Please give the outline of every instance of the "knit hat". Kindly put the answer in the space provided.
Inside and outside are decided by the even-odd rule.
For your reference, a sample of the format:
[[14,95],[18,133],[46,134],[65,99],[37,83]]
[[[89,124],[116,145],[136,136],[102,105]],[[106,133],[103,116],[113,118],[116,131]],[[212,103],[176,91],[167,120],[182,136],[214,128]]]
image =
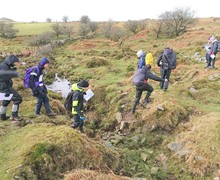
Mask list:
[[44,66],[44,65],[49,63],[49,62],[48,58],[44,57],[45,58],[42,58],[39,64],[42,66]]
[[210,36],[208,40],[212,42],[216,39],[215,38],[214,36]]
[[88,81],[84,80],[80,80],[82,81],[78,82],[78,86],[83,87],[88,87],[89,85]]

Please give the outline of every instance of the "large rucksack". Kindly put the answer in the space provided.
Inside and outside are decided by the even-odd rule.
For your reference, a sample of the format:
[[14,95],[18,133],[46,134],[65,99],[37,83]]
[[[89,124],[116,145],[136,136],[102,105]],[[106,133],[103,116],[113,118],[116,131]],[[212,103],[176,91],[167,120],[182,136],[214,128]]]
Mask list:
[[167,68],[168,69],[175,69],[176,67],[176,55],[174,51],[172,49],[168,48],[164,50],[163,55],[163,66]]
[[134,74],[133,76],[132,83],[137,86],[142,86],[144,83],[146,79],[146,69],[142,68],[143,69],[137,69]]
[[[33,67],[28,68],[25,72],[25,74],[23,78],[23,83],[25,88],[30,88],[30,82],[29,84],[31,73],[35,68],[37,71],[37,73],[38,75],[40,71],[38,66],[35,66]],[[37,86],[39,83],[40,82],[35,82],[35,86]]]
[[64,106],[67,112],[71,112],[72,110],[72,103],[73,93],[75,93],[71,90],[68,94],[64,102]]

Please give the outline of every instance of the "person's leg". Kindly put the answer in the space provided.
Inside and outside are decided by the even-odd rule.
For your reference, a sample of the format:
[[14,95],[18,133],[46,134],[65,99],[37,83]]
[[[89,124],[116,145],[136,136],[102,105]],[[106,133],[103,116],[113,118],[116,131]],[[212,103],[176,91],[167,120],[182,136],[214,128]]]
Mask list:
[[143,89],[145,91],[147,91],[147,93],[144,100],[144,104],[146,104],[150,102],[150,98],[149,100],[151,93],[152,93],[154,89],[153,88],[150,84],[146,84]]
[[164,81],[163,89],[165,92],[168,88],[169,83],[171,72],[171,70],[169,69],[167,70],[165,70],[164,75],[164,79],[166,79],[165,83]]
[[211,58],[209,53],[206,53],[207,67],[210,67],[211,65]]
[[47,95],[43,97],[43,102],[46,110],[46,114],[49,116],[55,116],[56,114],[52,112],[50,105],[48,96]]
[[43,98],[40,96],[35,97],[37,98],[36,108],[35,109],[35,113],[36,115],[40,115],[41,108],[43,103]]
[[[165,70],[162,68],[160,68],[160,72],[161,78],[163,78],[164,80],[165,76]],[[160,88],[163,89],[164,83],[165,82],[160,82]]]
[[[7,120],[8,118],[6,115],[7,110],[7,106],[9,105],[11,101],[5,100],[3,100],[0,107],[0,112],[1,120]],[[8,87],[7,86],[5,87],[1,86],[1,93],[6,93],[5,89],[6,90],[7,88],[7,94],[8,92]]]
[[2,105],[0,107],[0,112],[1,120],[7,120],[8,117],[6,115],[7,107],[10,102],[11,101],[2,101]]
[[79,128],[80,132],[84,133],[83,127],[84,125],[84,120],[79,119],[81,120],[80,121]]
[[217,58],[215,58],[211,60],[211,67],[214,68],[215,68],[215,59]]
[[135,113],[136,107],[139,103],[142,93],[143,92],[142,87],[136,87],[136,94],[133,107],[132,109],[132,113]]
[[12,88],[10,88],[10,91],[13,95],[11,100],[13,101],[12,110],[10,119],[12,120],[19,121],[23,119],[20,117],[19,116],[19,105],[20,105],[22,101],[22,97],[16,92],[18,91],[16,91]]
[[74,121],[72,125],[70,126],[75,129],[79,127],[80,125],[80,116],[78,114],[74,114],[73,117],[73,121]]

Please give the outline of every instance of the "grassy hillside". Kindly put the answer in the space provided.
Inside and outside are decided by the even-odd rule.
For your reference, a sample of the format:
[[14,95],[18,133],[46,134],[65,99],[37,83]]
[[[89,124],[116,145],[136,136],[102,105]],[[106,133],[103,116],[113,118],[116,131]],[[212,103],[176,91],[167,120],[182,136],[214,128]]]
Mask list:
[[[205,51],[201,46],[207,42],[208,37],[213,34],[220,38],[220,24],[215,22],[211,19],[198,19],[195,25],[184,34],[175,38],[166,38],[156,39],[151,27],[153,22],[149,21],[147,29],[126,39],[121,48],[117,43],[103,38],[98,34],[91,39],[73,40],[54,48],[49,57],[50,61],[50,68],[44,77],[46,83],[51,84],[54,80],[55,74],[74,83],[83,78],[89,80],[90,87],[96,95],[86,105],[86,115],[88,119],[85,125],[86,136],[70,128],[71,120],[66,114],[63,107],[64,100],[60,94],[49,91],[50,101],[54,112],[59,114],[54,120],[43,115],[39,117],[34,116],[35,99],[31,95],[30,89],[23,89],[22,77],[26,68],[38,63],[41,57],[36,55],[24,56],[20,58],[23,64],[18,70],[22,76],[14,80],[14,86],[24,98],[20,108],[20,114],[24,116],[24,121],[18,123],[4,122],[0,121],[0,178],[5,179],[19,178],[34,179],[52,179],[56,178],[75,179],[91,178],[91,174],[98,179],[127,179],[134,177],[153,179],[211,179],[219,176],[219,134],[220,93],[219,54],[216,63],[216,69],[204,69],[205,63],[194,56],[197,51],[201,57],[205,55]],[[136,52],[140,49],[153,54],[155,63],[151,70],[159,76],[159,69],[156,65],[156,60],[161,50],[166,46],[170,46],[177,52],[178,67],[172,72],[170,85],[168,91],[164,92],[159,89],[158,82],[148,80],[155,89],[151,97],[153,101],[146,107],[139,105],[135,114],[130,114],[135,94],[135,88],[130,82],[137,65]],[[49,31],[52,23],[18,23],[14,26],[19,29],[19,35],[16,39],[10,40],[0,39],[0,43],[3,52],[10,53],[24,52],[27,48],[34,51],[38,48],[27,45],[28,39],[34,35]],[[124,134],[117,134],[121,127]],[[164,109],[158,111],[158,106]]]

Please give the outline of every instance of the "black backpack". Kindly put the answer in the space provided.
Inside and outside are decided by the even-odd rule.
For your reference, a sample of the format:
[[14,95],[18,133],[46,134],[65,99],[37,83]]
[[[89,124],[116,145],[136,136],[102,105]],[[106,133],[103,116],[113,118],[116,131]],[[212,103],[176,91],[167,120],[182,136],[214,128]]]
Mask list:
[[65,108],[67,112],[71,112],[72,110],[72,105],[73,91],[71,90],[68,94],[65,100],[64,105]]
[[163,55],[163,66],[168,68],[169,69],[175,69],[176,67],[176,55],[174,51],[172,49],[168,48],[164,50]]

